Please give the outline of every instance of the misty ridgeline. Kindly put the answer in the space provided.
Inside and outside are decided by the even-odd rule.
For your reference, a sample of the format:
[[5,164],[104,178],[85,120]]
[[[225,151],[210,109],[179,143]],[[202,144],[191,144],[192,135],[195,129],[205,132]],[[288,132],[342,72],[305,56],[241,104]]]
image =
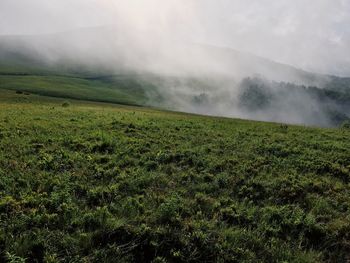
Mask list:
[[350,79],[311,73],[250,54],[231,49],[199,44],[191,44],[180,42],[170,38],[163,38],[146,31],[119,34],[121,30],[115,27],[98,27],[57,34],[34,36],[9,36],[0,38],[0,56],[3,61],[11,61],[18,64],[28,64],[46,68],[59,74],[79,74],[88,78],[96,78],[102,81],[109,81],[116,76],[124,76],[130,84],[130,89],[138,87],[147,98],[147,105],[185,112],[266,121],[322,126],[337,126],[349,120],[350,104]]

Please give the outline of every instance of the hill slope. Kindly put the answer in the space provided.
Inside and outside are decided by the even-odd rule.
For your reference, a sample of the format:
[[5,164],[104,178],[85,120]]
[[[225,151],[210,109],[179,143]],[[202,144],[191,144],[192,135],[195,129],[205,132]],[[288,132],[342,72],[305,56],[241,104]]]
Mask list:
[[203,45],[190,45],[167,43],[158,43],[149,36],[149,43],[139,43],[134,37],[117,34],[114,28],[103,27],[59,34],[36,36],[14,36],[0,37],[0,88],[29,92],[37,94],[68,98],[139,105],[149,105],[173,110],[210,115],[319,126],[338,126],[345,121],[350,119],[350,79],[311,73],[249,54],[225,48],[212,47]]
[[118,28],[110,27],[98,27],[96,28],[88,28],[70,32],[45,35],[19,36],[0,36],[0,71],[2,66],[6,67],[12,65],[17,67],[16,71],[20,70],[34,72],[36,68],[39,72],[62,72],[69,73],[76,72],[96,75],[100,73],[113,72],[123,70],[128,70],[178,76],[189,75],[193,77],[199,77],[203,75],[240,78],[257,75],[261,75],[270,80],[290,82],[307,85],[322,85],[328,80],[328,76],[307,72],[291,66],[275,62],[268,59],[232,49],[205,45],[163,42],[153,41],[151,32],[139,32],[139,34],[150,34],[148,43],[144,38],[143,43],[139,43],[136,36],[119,33]]
[[90,261],[147,262],[223,262],[228,261],[265,262],[345,262],[350,259],[350,212],[350,154],[349,129],[320,129],[164,112],[142,108],[72,101],[70,106],[62,107],[62,99],[41,97],[0,90],[0,248],[2,259],[13,260],[23,259],[55,262]]

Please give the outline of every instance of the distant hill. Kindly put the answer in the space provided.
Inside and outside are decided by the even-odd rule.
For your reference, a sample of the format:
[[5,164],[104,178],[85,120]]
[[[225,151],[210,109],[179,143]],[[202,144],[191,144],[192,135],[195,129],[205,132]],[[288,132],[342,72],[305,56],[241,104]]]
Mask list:
[[137,43],[138,39],[133,36],[119,34],[118,29],[111,27],[98,27],[69,32],[48,35],[20,36],[0,36],[0,63],[1,67],[16,66],[24,70],[31,70],[36,67],[60,72],[65,71],[77,71],[98,73],[105,72],[114,72],[124,70],[153,73],[163,75],[187,75],[200,77],[204,74],[211,77],[216,76],[228,78],[239,78],[248,76],[259,75],[274,81],[282,81],[310,85],[322,85],[328,80],[328,76],[307,72],[288,65],[279,63],[247,53],[242,52],[232,49],[203,45],[150,41],[143,43]]
[[[0,88],[19,90],[52,96],[129,104],[158,106],[174,110],[213,115],[322,126],[331,126],[338,125],[349,118],[350,106],[350,78],[342,78],[313,73],[253,55],[231,49],[195,44],[172,43],[155,39],[151,35],[146,38],[148,32],[141,32],[139,36],[123,34],[115,27],[99,27],[49,35],[27,36],[0,36]],[[258,104],[265,99],[269,100],[269,104]]]

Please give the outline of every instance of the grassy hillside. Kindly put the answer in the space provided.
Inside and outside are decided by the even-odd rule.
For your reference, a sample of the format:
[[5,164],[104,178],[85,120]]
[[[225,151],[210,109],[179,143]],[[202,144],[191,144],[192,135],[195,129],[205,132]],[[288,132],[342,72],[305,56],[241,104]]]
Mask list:
[[63,104],[63,99],[17,94],[13,91],[0,90],[0,248],[2,260],[13,262],[70,262],[304,262],[347,262],[350,258],[350,152],[349,129],[320,129],[164,112],[135,107],[73,101]]
[[140,85],[130,77],[128,82],[124,80],[129,76],[115,76],[113,78],[93,77],[74,75],[59,75],[51,73],[47,74],[15,73],[0,73],[0,89],[19,91],[55,97],[67,98],[83,100],[88,100],[118,103],[133,105],[143,105],[147,104],[147,98],[145,94],[145,88],[152,92],[152,87],[148,86],[146,87]]
[[[270,81],[261,77],[246,78],[238,82],[232,79],[211,78],[182,76],[169,76],[146,73],[139,73],[121,70],[118,74],[102,69],[95,72],[87,67],[76,67],[66,68],[58,65],[46,66],[34,63],[32,67],[28,65],[12,63],[0,60],[0,89],[4,89],[55,97],[132,105],[146,105],[182,111],[202,113],[211,115],[238,116],[259,120],[272,120],[280,122],[301,123],[323,127],[338,127],[344,122],[350,120],[350,98],[349,79],[332,77],[325,88],[311,87],[289,83]],[[235,106],[240,110],[231,110]]]
[[[114,56],[115,52],[109,47],[102,48],[101,57],[90,57],[98,45],[88,50],[69,48],[69,39],[60,35],[48,36],[16,37],[0,37],[0,89],[8,89],[30,93],[56,97],[133,105],[146,105],[182,111],[232,117],[243,117],[249,119],[313,125],[321,127],[338,127],[350,119],[350,79],[309,73],[292,67],[233,50],[198,45],[191,46],[189,54],[195,51],[211,54],[215,59],[202,65],[211,65],[207,71],[201,71],[199,65],[191,65],[187,63],[172,73],[162,73],[146,69],[149,59],[142,64],[142,58],[137,58],[137,64],[141,63],[143,68],[125,68],[122,57]],[[210,71],[221,65],[231,69],[233,75]],[[86,30],[86,34],[94,40],[96,31]],[[109,43],[103,38],[97,38],[104,43]],[[172,58],[163,66],[172,64]],[[62,46],[56,46],[63,40]],[[257,75],[261,77],[249,77]]]

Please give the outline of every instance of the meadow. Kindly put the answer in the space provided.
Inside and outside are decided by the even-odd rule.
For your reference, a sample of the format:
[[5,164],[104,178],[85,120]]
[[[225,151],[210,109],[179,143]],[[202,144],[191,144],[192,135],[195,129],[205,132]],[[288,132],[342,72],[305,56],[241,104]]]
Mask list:
[[[9,262],[348,262],[350,258],[350,131],[347,127],[327,129],[202,116],[164,111],[148,108],[45,97],[16,91],[17,83],[13,89],[0,89],[0,261]],[[23,77],[23,85],[34,81],[26,79],[36,77]]]
[[144,89],[140,87],[136,82],[128,79],[126,81],[127,76],[108,78],[97,78],[79,75],[42,74],[22,73],[1,73],[0,69],[0,88],[8,90],[12,90],[22,92],[32,93],[45,96],[83,100],[100,101],[104,102],[128,104],[129,105],[146,105],[147,100]]

